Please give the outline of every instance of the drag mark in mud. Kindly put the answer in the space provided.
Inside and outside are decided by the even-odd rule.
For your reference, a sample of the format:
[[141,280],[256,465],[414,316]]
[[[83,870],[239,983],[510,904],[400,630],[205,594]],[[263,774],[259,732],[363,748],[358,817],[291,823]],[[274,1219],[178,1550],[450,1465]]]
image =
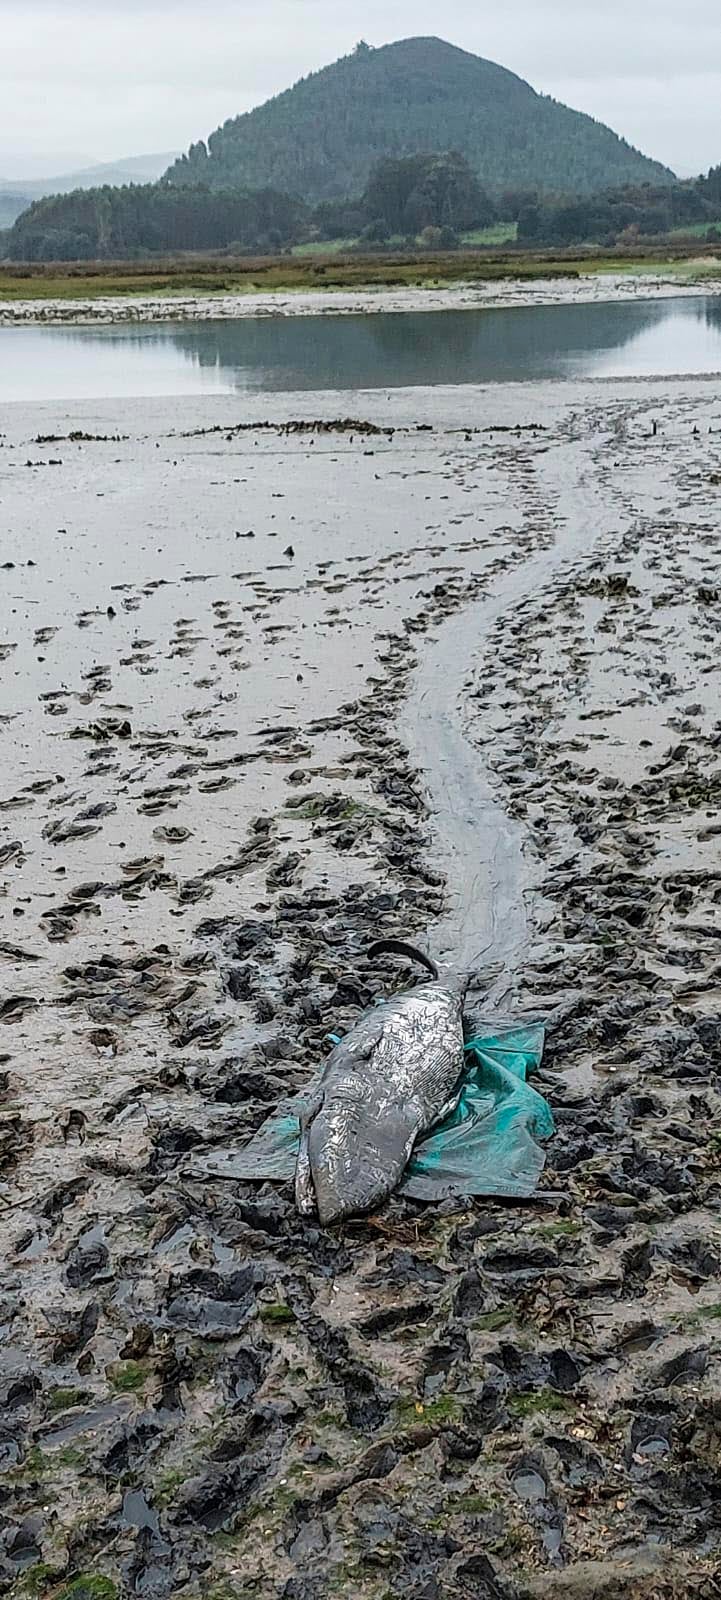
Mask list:
[[[591,451],[599,440],[568,437],[548,451],[546,447],[520,461],[514,451],[510,481],[524,522],[512,545],[492,562],[487,576],[474,586],[481,593],[434,630],[410,681],[408,698],[399,720],[413,767],[421,774],[432,816],[437,859],[446,876],[448,907],[434,935],[438,949],[465,963],[502,965],[503,972],[493,990],[502,998],[528,949],[533,912],[528,902],[529,868],[524,852],[525,830],[508,813],[500,794],[498,779],[488,767],[470,728],[466,690],[476,662],[483,657],[493,629],[516,636],[524,630],[524,608],[580,556],[589,557],[604,525]],[[500,734],[498,754],[502,764],[503,738]]]

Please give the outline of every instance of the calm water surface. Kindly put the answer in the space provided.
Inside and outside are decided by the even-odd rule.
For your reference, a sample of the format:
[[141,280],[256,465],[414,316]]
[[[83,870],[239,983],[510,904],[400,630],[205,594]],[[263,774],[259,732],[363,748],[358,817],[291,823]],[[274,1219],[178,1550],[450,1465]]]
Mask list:
[[721,298],[700,296],[660,301],[506,309],[360,315],[279,317],[118,327],[12,328],[0,330],[0,402],[311,390],[343,390],[554,379],[721,373]]

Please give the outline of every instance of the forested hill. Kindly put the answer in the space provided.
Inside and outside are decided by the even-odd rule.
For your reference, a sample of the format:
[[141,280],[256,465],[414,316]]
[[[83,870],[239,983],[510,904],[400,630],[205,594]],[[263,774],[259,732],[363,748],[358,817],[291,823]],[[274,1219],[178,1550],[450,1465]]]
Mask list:
[[203,183],[214,187],[273,188],[313,201],[363,193],[372,166],[381,157],[451,149],[464,154],[483,185],[493,191],[525,188],[585,195],[612,185],[672,182],[672,174],[659,163],[649,160],[602,124],[538,93],[514,73],[435,38],[412,38],[373,50],[362,43],[353,54],[310,76],[253,111],[229,121],[170,167],[167,175],[174,184]]

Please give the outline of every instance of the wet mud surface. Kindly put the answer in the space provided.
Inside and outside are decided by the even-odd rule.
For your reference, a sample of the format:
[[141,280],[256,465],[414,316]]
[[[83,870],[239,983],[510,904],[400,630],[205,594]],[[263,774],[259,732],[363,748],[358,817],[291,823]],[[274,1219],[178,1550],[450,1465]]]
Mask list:
[[[226,401],[8,408],[0,419],[0,713],[4,754],[0,808],[0,1591],[78,1600],[147,1596],[485,1600],[715,1597],[719,1590],[720,1099],[721,779],[721,411],[711,382],[679,385],[562,386],[354,395],[344,419],[338,396],[283,397],[258,417]],[[323,1059],[329,1032],[411,974],[369,966],[363,950],[380,935],[413,935],[441,954],[457,948],[478,967],[469,1012],[497,1005],[550,1017],[542,1080],[558,1124],[538,1198],[527,1205],[391,1202],[380,1214],[326,1233],[296,1217],[290,1191],[205,1178],[203,1153],[233,1150]]]

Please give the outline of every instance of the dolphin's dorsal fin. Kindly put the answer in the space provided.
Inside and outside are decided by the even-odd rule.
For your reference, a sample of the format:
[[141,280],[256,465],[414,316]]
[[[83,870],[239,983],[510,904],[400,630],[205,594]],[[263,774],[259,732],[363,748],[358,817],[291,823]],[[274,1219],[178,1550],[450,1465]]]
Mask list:
[[431,957],[422,952],[412,945],[403,941],[391,938],[375,942],[367,952],[368,959],[373,959],[377,956],[386,953],[402,955],[423,965],[433,978],[437,979],[439,975],[438,967]]

